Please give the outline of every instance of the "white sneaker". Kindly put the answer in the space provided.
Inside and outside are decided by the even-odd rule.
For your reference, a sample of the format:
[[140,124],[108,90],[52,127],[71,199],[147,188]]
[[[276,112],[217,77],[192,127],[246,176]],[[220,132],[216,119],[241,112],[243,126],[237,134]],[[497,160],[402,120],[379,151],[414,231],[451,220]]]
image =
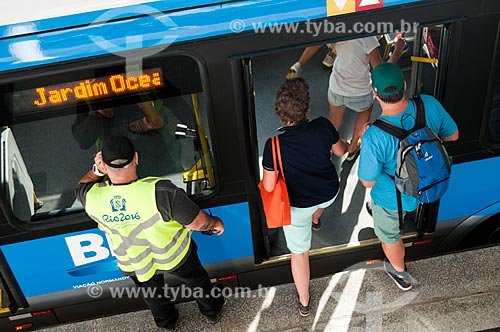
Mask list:
[[[349,162],[355,160],[358,155],[360,151],[361,147],[361,142],[359,139],[358,143],[358,147],[355,151],[347,153],[345,160]],[[348,144],[350,145],[350,141]]]
[[345,159],[345,160],[349,162],[355,160],[358,155],[360,151],[359,149],[356,151],[348,153]]
[[301,71],[302,71],[302,67],[300,63],[298,62],[296,62],[289,68],[288,73],[286,77],[286,79],[297,78],[295,77],[300,77]]
[[336,57],[334,53],[328,52],[323,60],[322,64],[327,67],[330,68],[332,67]]

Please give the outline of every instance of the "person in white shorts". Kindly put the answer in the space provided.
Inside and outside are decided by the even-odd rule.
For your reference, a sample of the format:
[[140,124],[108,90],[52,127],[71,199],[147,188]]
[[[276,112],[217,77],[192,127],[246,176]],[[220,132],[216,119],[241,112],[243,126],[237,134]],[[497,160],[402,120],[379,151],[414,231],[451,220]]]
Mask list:
[[[371,88],[370,64],[373,69],[383,61],[379,51],[379,44],[378,39],[374,36],[349,40],[335,43],[335,47],[337,56],[334,62],[329,82],[328,97],[330,108],[329,119],[338,131],[342,123],[346,108],[351,109],[358,113],[356,118],[351,141],[348,150],[349,153],[346,159],[349,161],[354,159],[358,153],[360,148],[360,132],[363,127],[369,120],[373,106],[374,97]],[[404,33],[398,33],[394,41],[394,50],[387,62],[395,63],[398,61],[405,48]]]

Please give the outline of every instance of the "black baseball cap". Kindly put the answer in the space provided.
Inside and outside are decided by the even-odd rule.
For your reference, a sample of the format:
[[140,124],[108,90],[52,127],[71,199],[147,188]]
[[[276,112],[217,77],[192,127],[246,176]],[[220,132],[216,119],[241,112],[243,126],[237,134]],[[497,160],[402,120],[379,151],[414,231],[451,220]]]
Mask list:
[[121,168],[129,164],[133,159],[135,155],[135,149],[132,142],[125,135],[121,134],[116,134],[107,138],[104,143],[102,149],[102,157],[105,164],[113,168]]

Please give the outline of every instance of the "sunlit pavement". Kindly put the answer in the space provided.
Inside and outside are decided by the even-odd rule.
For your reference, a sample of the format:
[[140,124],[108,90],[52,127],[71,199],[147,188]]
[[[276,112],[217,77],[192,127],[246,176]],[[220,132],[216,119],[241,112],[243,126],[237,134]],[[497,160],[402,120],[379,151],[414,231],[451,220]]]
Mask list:
[[[301,317],[298,312],[295,290],[292,283],[254,291],[229,298],[219,323],[211,326],[200,313],[195,302],[181,303],[178,307],[180,315],[176,331],[216,331],[220,332],[239,331],[285,331],[290,332],[321,331],[476,331],[500,327],[500,316],[498,312],[500,296],[500,246],[442,256],[408,263],[408,268],[416,282],[411,291],[401,292],[380,267],[343,272],[311,281],[311,314],[307,317]],[[156,331],[151,314],[146,310],[60,326],[42,330],[47,332],[80,331]]]

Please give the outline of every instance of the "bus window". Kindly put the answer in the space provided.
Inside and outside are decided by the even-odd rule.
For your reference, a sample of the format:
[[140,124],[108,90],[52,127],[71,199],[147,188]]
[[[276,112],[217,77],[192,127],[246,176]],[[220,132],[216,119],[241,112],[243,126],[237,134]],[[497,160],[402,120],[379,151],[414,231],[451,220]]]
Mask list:
[[5,195],[15,216],[19,219],[24,220],[28,220],[34,214],[35,204],[39,204],[34,194],[33,184],[25,165],[24,161],[14,138],[12,132],[9,128],[3,128],[1,135],[1,144],[3,153],[1,155],[1,165],[2,169],[1,176],[1,181]]
[[420,42],[417,46],[417,53],[411,58],[414,63],[412,76],[416,78],[415,94],[423,94],[436,95],[438,87],[438,72],[441,46],[444,40],[446,29],[444,25],[423,27],[418,34],[420,37]]
[[67,68],[63,74],[46,72],[34,77],[0,85],[0,101],[6,113],[2,116],[1,125],[9,127],[33,183],[34,213],[24,213],[23,221],[36,221],[83,209],[73,192],[77,182],[92,166],[93,157],[100,149],[104,140],[112,134],[123,133],[132,140],[139,154],[138,173],[140,177],[151,176],[166,177],[193,196],[204,196],[212,192],[215,187],[215,179],[210,144],[210,136],[199,65],[192,57],[177,55],[160,59],[146,61],[142,68],[121,64],[80,69]]

